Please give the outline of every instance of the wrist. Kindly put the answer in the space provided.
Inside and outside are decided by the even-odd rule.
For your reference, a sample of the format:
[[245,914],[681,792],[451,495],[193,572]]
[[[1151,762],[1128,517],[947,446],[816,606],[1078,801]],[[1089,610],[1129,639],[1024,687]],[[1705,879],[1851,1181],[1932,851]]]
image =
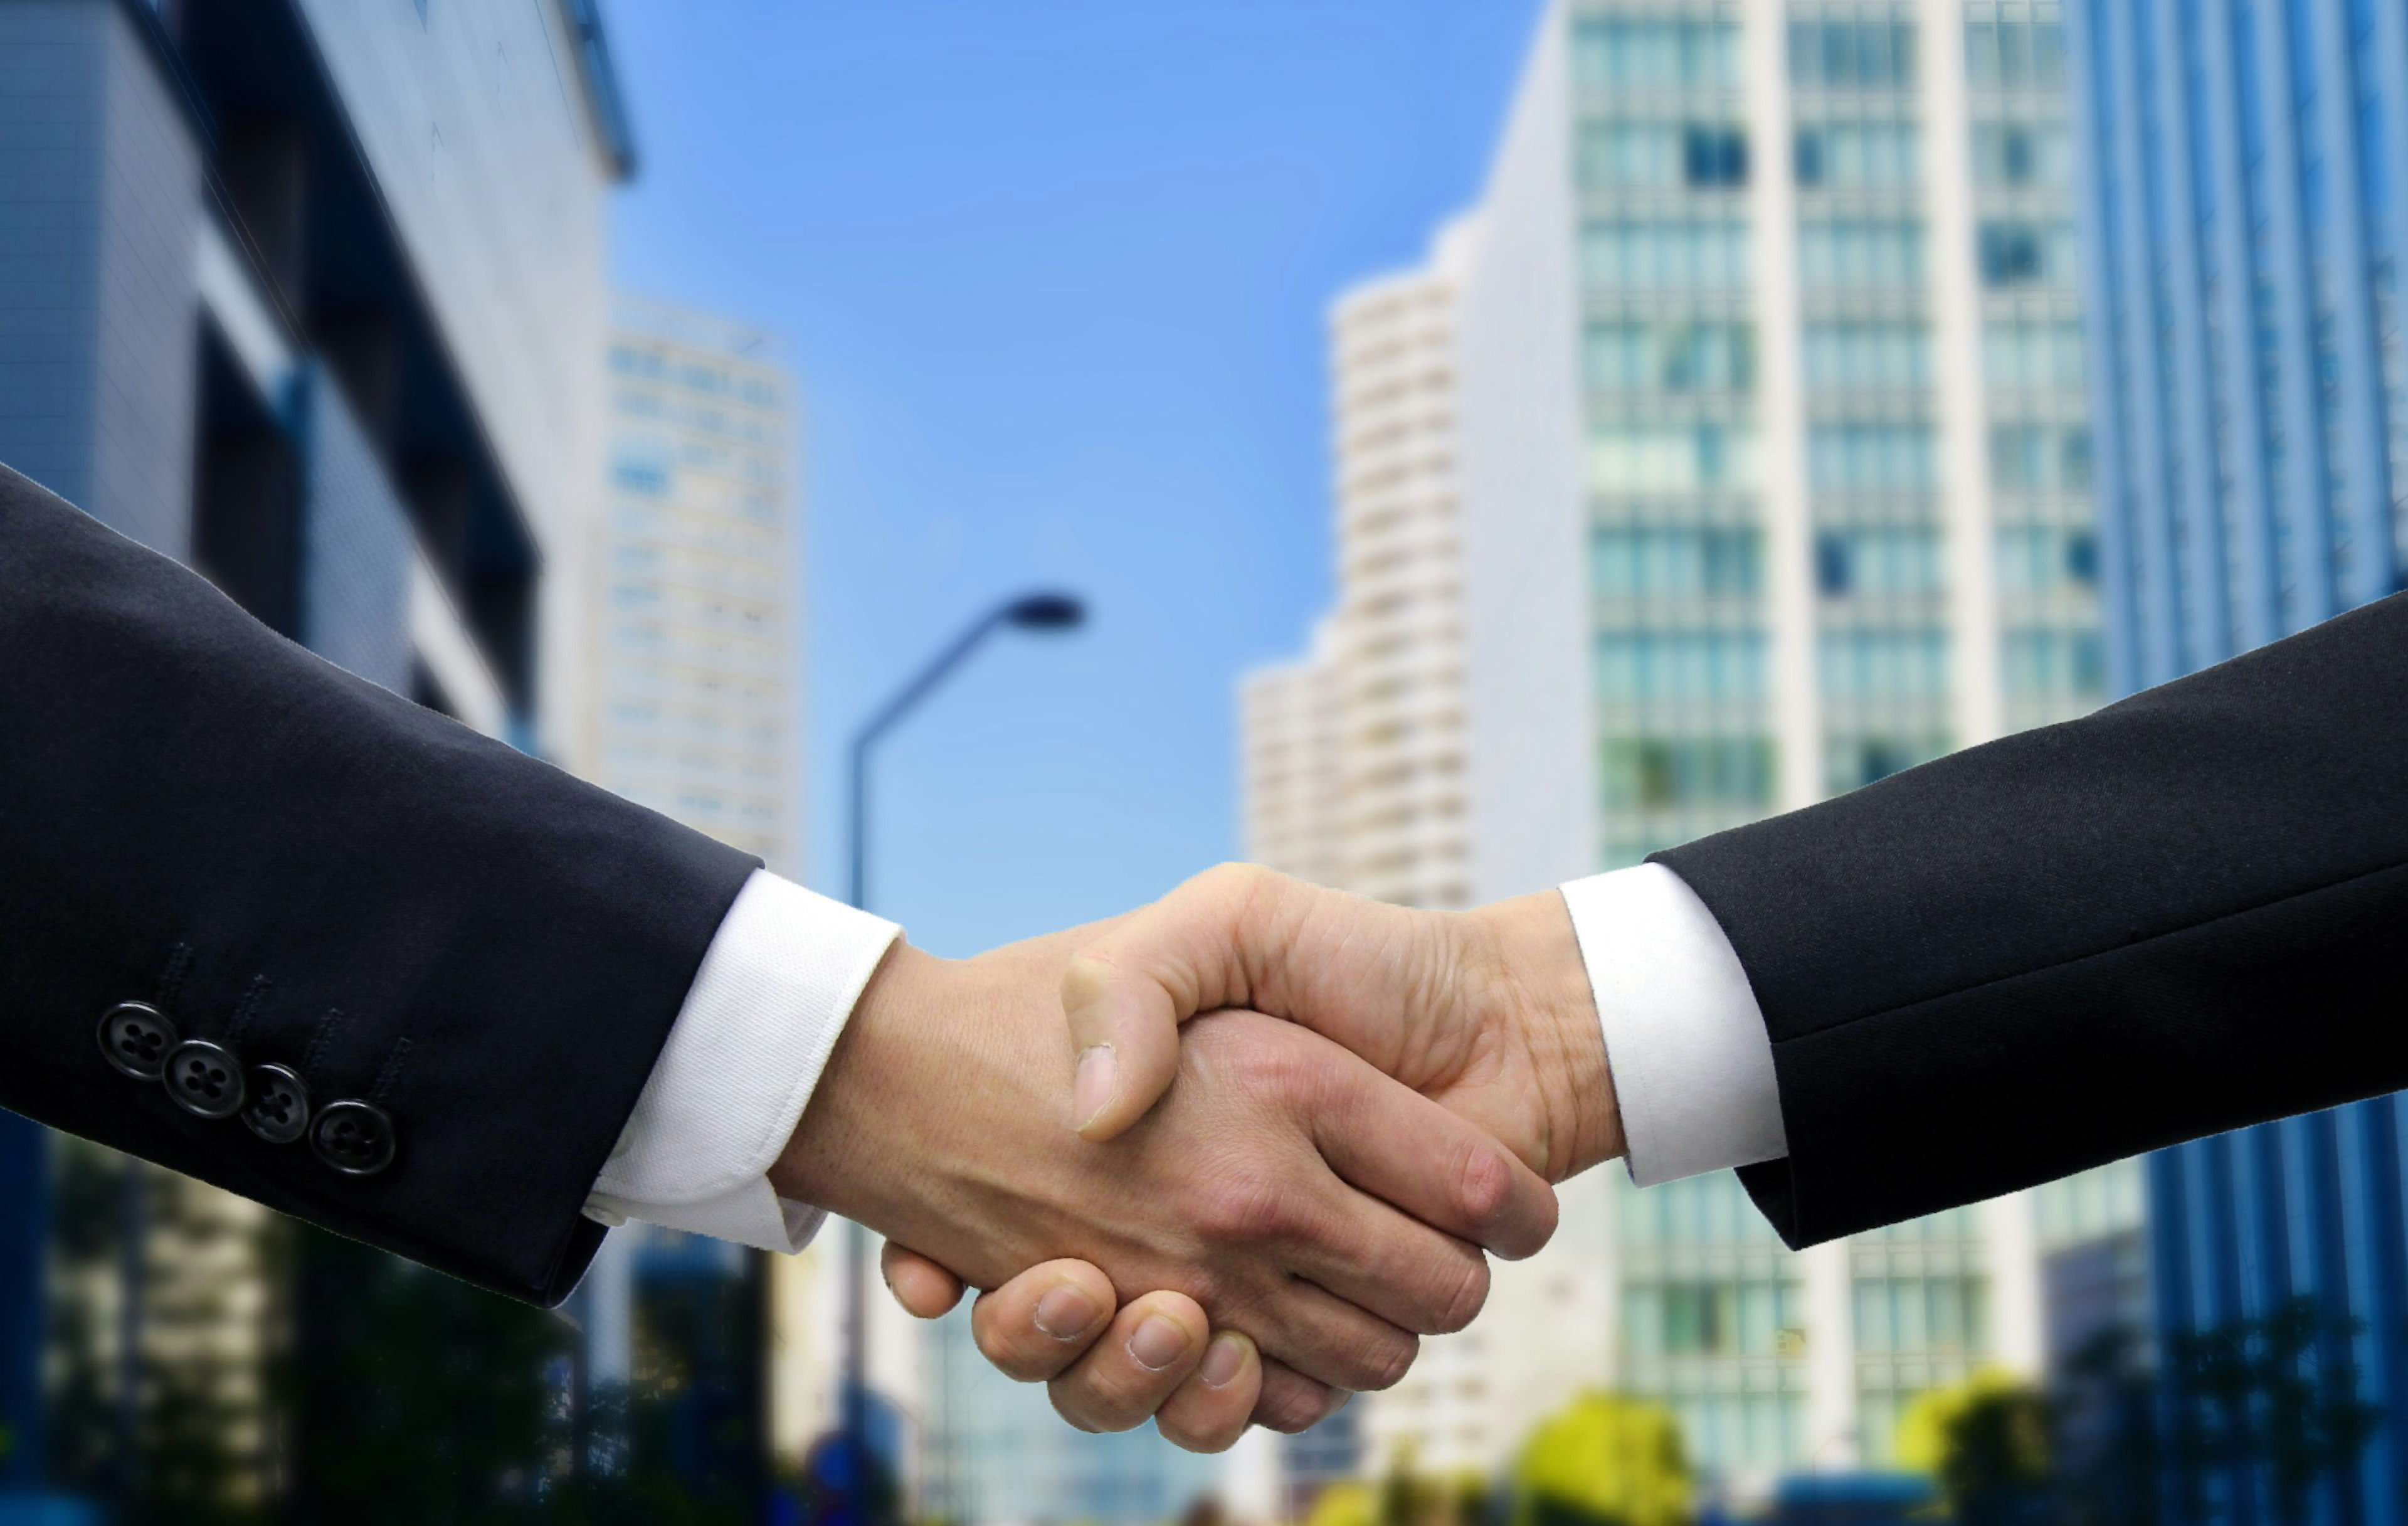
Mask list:
[[1569,911],[1559,892],[1551,890],[1492,903],[1469,914],[1486,954],[1495,987],[1531,1060],[1536,1087],[1548,1118],[1549,1158],[1543,1173],[1556,1182],[1625,1153],[1624,1135],[1596,1000]]
[[779,1197],[810,1204],[867,1223],[880,1218],[884,1169],[895,1158],[887,1131],[910,1100],[894,1094],[897,1070],[890,1057],[908,1044],[930,1003],[930,994],[947,962],[896,940],[862,989],[797,1125],[767,1173]]

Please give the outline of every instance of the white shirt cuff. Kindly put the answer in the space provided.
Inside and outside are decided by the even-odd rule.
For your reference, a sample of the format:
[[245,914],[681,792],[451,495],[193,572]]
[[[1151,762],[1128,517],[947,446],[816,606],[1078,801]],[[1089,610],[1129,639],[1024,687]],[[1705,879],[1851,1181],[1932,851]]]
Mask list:
[[1566,884],[1562,888],[1596,999],[1632,1178],[1641,1187],[1787,1156],[1770,1036],[1743,969],[1715,918],[1684,881],[1661,864],[1649,863]]
[[610,1225],[631,1218],[789,1254],[804,1248],[825,1216],[823,1211],[777,1197],[766,1175],[796,1129],[851,1010],[900,929],[894,924],[821,896],[766,871],[754,871],[723,919],[628,1122],[587,1200],[587,1216]]

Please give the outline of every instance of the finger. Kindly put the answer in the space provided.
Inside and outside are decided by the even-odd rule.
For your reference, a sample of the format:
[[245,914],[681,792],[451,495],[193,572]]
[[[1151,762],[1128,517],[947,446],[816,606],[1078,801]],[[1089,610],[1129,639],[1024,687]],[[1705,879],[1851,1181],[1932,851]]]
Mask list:
[[1293,1433],[1307,1429],[1343,1404],[1343,1393],[1305,1376],[1277,1360],[1261,1358],[1261,1390],[1252,1418],[1254,1423],[1276,1432]]
[[905,1311],[922,1319],[934,1319],[950,1311],[958,1303],[964,1291],[964,1282],[939,1263],[888,1240],[881,1252],[881,1269],[887,1288]]
[[1354,1391],[1385,1389],[1403,1376],[1418,1352],[1418,1339],[1412,1333],[1301,1277],[1290,1277],[1283,1288],[1248,1312],[1247,1320],[1265,1356],[1287,1364],[1301,1375],[1332,1388]]
[[1434,1228],[1513,1260],[1526,1257],[1545,1245],[1556,1227],[1559,1204],[1549,1184],[1487,1132],[1360,1061],[1335,1065],[1312,1116],[1315,1141],[1325,1159],[1342,1180]]
[[1228,1449],[1245,1431],[1262,1390],[1263,1367],[1257,1348],[1250,1338],[1234,1330],[1214,1332],[1200,1362],[1155,1413],[1157,1430],[1172,1444],[1191,1451],[1212,1454]]
[[1143,1294],[1122,1308],[1103,1338],[1064,1374],[1049,1383],[1049,1394],[1058,1413],[1076,1426],[1097,1432],[1131,1430],[1154,1414],[1199,1365],[1210,1337],[1210,1327],[1201,1307],[1184,1294],[1166,1290]]
[[1273,957],[1262,944],[1275,943],[1289,904],[1313,887],[1253,866],[1226,865],[1191,879],[1164,899],[1102,933],[1070,959],[1061,986],[1074,1054],[1072,1127],[1091,1142],[1111,1139],[1141,1116],[1167,1089],[1178,1070],[1178,1024],[1199,1013],[1248,1002],[1247,958]]
[[1105,1330],[1118,1302],[1111,1281],[1099,1269],[1082,1260],[1065,1260],[1040,1263],[979,1298],[972,1312],[973,1337],[981,1352],[999,1370],[1021,1382],[1052,1379],[1086,1353]]

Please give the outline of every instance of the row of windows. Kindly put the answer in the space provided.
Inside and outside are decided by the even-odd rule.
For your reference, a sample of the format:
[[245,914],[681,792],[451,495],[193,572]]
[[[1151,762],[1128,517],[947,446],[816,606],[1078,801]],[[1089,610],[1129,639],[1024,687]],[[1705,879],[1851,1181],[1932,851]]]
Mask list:
[[1973,171],[1977,184],[1991,187],[2063,186],[2071,181],[2070,138],[2062,126],[1985,122],[1975,125],[1971,140]]
[[2001,591],[2015,593],[2049,593],[2071,587],[2094,588],[2099,578],[2099,548],[2095,533],[2087,528],[2019,525],[2000,528],[1997,538],[1997,580]]
[[1600,528],[1591,534],[1593,592],[1603,597],[1652,597],[1668,596],[1749,597],[1758,593],[1761,583],[1761,536],[1751,528]]
[[1602,755],[1602,794],[1607,810],[1664,810],[1706,806],[1735,807],[1753,813],[1770,810],[1773,787],[1773,749],[1769,740],[1750,738],[1703,738],[1699,739],[1624,739],[1606,742]]
[[1969,84],[1975,89],[2058,91],[2063,88],[2065,63],[2063,32],[2054,6],[2032,7],[2015,6],[1996,7],[1997,15],[1976,15],[1966,25],[1966,55]]
[[1801,223],[1799,241],[1799,281],[1805,289],[1893,289],[1920,286],[1926,277],[1926,235],[1919,220],[1847,220]]
[[1822,695],[1837,699],[1928,699],[1943,698],[1948,692],[1948,640],[1943,630],[1830,630],[1820,635],[1818,669]]
[[1748,164],[1747,139],[1743,129],[1732,125],[1641,122],[1616,122],[1591,125],[1582,131],[1577,166],[1581,183],[1587,187],[1735,188],[1746,185]]
[[1817,588],[1826,597],[1839,597],[1860,594],[1901,596],[1935,594],[1942,590],[1944,573],[1940,535],[1935,529],[1906,527],[1866,527],[1817,532],[1814,542]]
[[1739,489],[1754,482],[1754,435],[1748,430],[1711,423],[1686,425],[1641,425],[1592,429],[1586,451],[1587,486],[1592,493],[1605,495]]
[[1583,19],[1573,34],[1574,79],[1584,91],[1596,92],[1613,87],[1662,88],[1674,86],[1736,89],[1742,82],[1741,34],[1736,23],[1711,20],[1619,16]]
[[1791,1280],[1749,1280],[1738,1282],[1634,1284],[1625,1292],[1626,1347],[1632,1356],[1691,1355],[1792,1356],[1803,1351],[1804,1309],[1802,1286]]
[[2005,693],[2011,698],[2021,698],[2052,696],[2072,696],[2094,699],[2103,697],[2105,676],[2102,637],[2095,631],[2025,630],[2008,632],[2002,641],[2001,656]]
[[1931,380],[1931,348],[1928,325],[1919,323],[1887,322],[1809,323],[1803,332],[1802,370],[1808,387],[1912,389],[1928,385]]
[[1916,36],[1913,23],[1896,19],[1796,21],[1788,27],[1790,78],[1797,87],[1842,90],[1906,90],[1915,85]]
[[630,388],[615,393],[611,403],[615,412],[623,416],[675,422],[702,432],[728,436],[749,443],[769,445],[776,437],[770,425],[757,413],[732,415],[724,408],[705,404],[690,405],[677,404],[660,392]]
[[[1592,590],[1601,597],[1751,597],[1761,591],[1761,538],[1753,529],[1601,529],[1592,535]],[[1913,596],[1943,592],[1945,572],[1941,533],[1930,527],[1880,526],[1823,530],[1814,539],[1816,585],[1825,597],[1857,595]],[[2054,526],[2012,526],[1998,531],[1998,581],[2002,591],[2029,594],[2097,585],[2098,543],[2092,531]]]
[[1648,323],[1593,323],[1587,330],[1584,356],[1587,385],[1599,390],[1692,391],[1747,391],[1755,385],[1756,352],[1754,324],[1742,322]]
[[1977,229],[1977,266],[1983,285],[1993,290],[2037,286],[2071,287],[2076,281],[2076,249],[2074,230],[2070,223],[2014,221],[1987,221]]
[[2010,492],[2087,493],[2092,481],[2092,451],[2088,429],[2079,425],[1994,425],[1989,435],[1990,482],[1995,488]]
[[1937,453],[1933,428],[1922,424],[1849,423],[1814,425],[1808,434],[1808,477],[1813,488],[1829,491],[1907,491],[1933,489],[1938,484]]
[[[1745,132],[1735,126],[1640,122],[1594,124],[1582,133],[1578,162],[1580,183],[1592,188],[1737,188],[1746,185],[1749,157]],[[1912,188],[1920,185],[1919,130],[1910,122],[1861,122],[1800,125],[1792,142],[1796,183],[1804,188]],[[2069,141],[2063,128],[1985,122],[1973,128],[1972,161],[1978,184],[2009,188],[2065,184],[2070,171]]]
[[1985,379],[1992,388],[2069,390],[2082,387],[2084,381],[2084,338],[2080,324],[2069,322],[1992,320],[1985,324],[1983,353]]
[[1615,1184],[1613,1190],[1619,1241],[1628,1246],[1739,1243],[1780,1248],[1777,1238],[1733,1173],[1723,1172],[1676,1180],[1641,1191]]
[[1745,223],[1733,219],[1593,223],[1583,230],[1582,264],[1585,282],[1597,289],[1656,290],[1726,288],[1746,283],[1749,233]]
[[619,374],[663,382],[672,381],[690,391],[734,397],[757,408],[773,409],[780,405],[780,391],[769,382],[757,377],[737,375],[726,368],[691,360],[672,367],[664,354],[656,351],[615,344],[610,351],[610,367]]
[[1915,185],[1919,179],[1919,135],[1914,123],[1894,122],[1867,122],[1801,126],[1795,135],[1794,152],[1796,180],[1802,187],[1896,187]]
[[1834,794],[1842,793],[1878,781],[1953,751],[1949,739],[1936,731],[1920,735],[1887,733],[1873,735],[1832,735],[1826,740],[1826,789]]
[[1740,631],[1642,631],[1602,633],[1596,638],[1596,681],[1600,700],[1612,706],[1678,700],[1705,702],[1756,701],[1765,693],[1766,642],[1761,633]]
[[1855,1288],[1856,1343],[1858,1352],[1980,1351],[1988,1345],[1988,1287],[1985,1277],[1968,1275],[1858,1279]]

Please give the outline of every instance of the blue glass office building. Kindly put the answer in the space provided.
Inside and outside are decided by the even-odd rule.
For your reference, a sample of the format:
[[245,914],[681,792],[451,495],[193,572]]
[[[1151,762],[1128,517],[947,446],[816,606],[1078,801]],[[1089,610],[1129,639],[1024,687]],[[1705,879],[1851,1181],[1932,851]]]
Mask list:
[[[2400,273],[2408,207],[2408,7],[2396,0],[2082,0],[2068,9],[2082,128],[2084,253],[2109,669],[2122,694],[2174,678],[2401,588],[2408,565],[2408,378],[2403,378]],[[2388,1415],[2353,1467],[2317,1484],[2313,1519],[2382,1524],[2408,1519],[2408,1229],[2402,1229],[2408,1112],[2394,1096],[2162,1151],[2148,1162],[2152,1278],[2159,1346],[2311,1297],[2357,1326],[2317,1353],[2317,1364],[2354,1363],[2362,1395]],[[2267,1477],[2232,1468],[2187,1504],[2170,1490],[2172,1519],[2272,1519]]]

